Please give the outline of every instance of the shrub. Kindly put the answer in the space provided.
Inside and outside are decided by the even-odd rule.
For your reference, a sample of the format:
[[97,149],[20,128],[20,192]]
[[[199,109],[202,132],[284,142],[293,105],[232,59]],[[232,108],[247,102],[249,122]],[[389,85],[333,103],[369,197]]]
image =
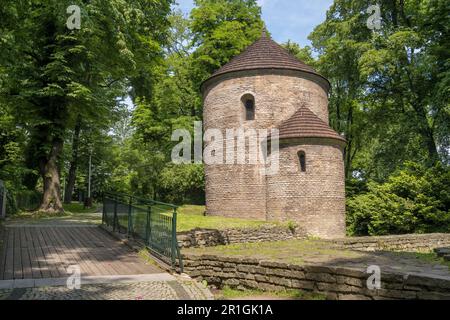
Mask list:
[[184,165],[176,165],[170,164],[163,169],[160,178],[160,184],[162,191],[163,199],[168,202],[182,204],[180,203],[199,204],[204,204],[204,172],[203,165],[188,164]]
[[428,169],[416,163],[407,162],[404,169],[396,171],[385,184],[368,183],[368,192],[347,199],[347,230],[349,235],[380,235],[414,233],[450,232],[450,171],[448,167],[438,164]]

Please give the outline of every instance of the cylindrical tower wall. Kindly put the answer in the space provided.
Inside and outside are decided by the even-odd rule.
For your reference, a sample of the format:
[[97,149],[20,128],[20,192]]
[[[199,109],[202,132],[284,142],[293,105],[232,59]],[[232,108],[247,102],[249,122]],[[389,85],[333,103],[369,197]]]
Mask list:
[[[281,146],[279,154],[280,169],[277,175],[267,176],[267,208],[268,220],[277,221],[293,221],[309,235],[325,238],[336,238],[345,236],[345,186],[343,154],[342,146],[326,142],[321,139],[303,139],[291,145]],[[305,171],[302,172],[299,156],[301,152],[305,155]]]
[[[210,80],[205,86],[204,99],[204,129],[220,129],[225,140],[226,129],[265,129],[277,127],[280,123],[290,118],[302,103],[306,103],[312,112],[328,124],[328,109],[327,86],[323,79],[317,76],[297,71],[283,70],[256,70],[223,75],[215,79]],[[264,167],[260,164],[215,164],[205,166],[206,192],[206,214],[233,217],[259,219],[263,220],[267,218],[267,202],[266,177],[260,173]],[[255,104],[255,120],[247,121],[245,107],[241,97],[253,95]],[[226,150],[229,154],[233,150]]]

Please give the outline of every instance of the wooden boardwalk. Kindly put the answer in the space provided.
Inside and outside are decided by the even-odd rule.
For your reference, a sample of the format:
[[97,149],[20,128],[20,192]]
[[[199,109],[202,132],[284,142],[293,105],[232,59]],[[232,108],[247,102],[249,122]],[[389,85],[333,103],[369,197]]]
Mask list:
[[5,228],[0,235],[3,239],[3,244],[0,249],[0,280],[50,278],[63,278],[69,276],[68,267],[74,265],[79,265],[82,276],[134,275],[161,273],[160,269],[152,265],[148,265],[127,247],[97,227],[83,226],[11,226]]

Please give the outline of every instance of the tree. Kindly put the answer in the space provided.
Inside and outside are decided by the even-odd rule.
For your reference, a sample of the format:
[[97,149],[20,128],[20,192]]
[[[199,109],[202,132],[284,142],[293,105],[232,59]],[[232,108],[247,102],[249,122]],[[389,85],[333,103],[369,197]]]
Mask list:
[[205,200],[204,197],[204,170],[203,165],[193,164],[186,164],[184,165],[169,165],[164,168],[161,174],[161,179],[162,193],[165,200],[169,202],[178,203],[203,204]]
[[332,86],[330,105],[332,126],[338,131],[344,133],[348,143],[345,153],[346,176],[349,183],[357,176],[366,180],[374,179],[380,182],[384,180],[407,160],[413,160],[429,166],[448,157],[448,143],[449,131],[444,122],[448,121],[448,94],[445,98],[446,69],[444,61],[448,61],[448,43],[443,39],[448,39],[448,31],[441,22],[449,19],[439,12],[440,18],[438,24],[432,14],[437,7],[445,11],[446,2],[441,0],[407,2],[386,0],[380,2],[382,17],[382,29],[373,31],[368,29],[365,25],[369,15],[366,14],[367,4],[360,1],[335,0],[328,12],[326,21],[318,26],[310,36],[314,48],[320,56],[315,67],[331,80]]
[[228,62],[232,58],[239,54],[249,45],[260,38],[264,26],[261,16],[261,9],[258,5],[256,0],[226,0],[222,1],[212,0],[195,0],[196,7],[191,11],[191,28],[194,35],[193,40],[193,44],[197,47],[193,55],[194,61],[193,76],[197,85],[198,85],[215,71]]
[[312,53],[312,49],[310,46],[306,46],[302,48],[301,49],[300,45],[290,40],[289,40],[285,43],[281,45],[291,54],[295,56],[304,63],[313,67],[315,67],[317,61],[313,58]]
[[364,92],[361,81],[358,60],[361,55],[367,48],[367,40],[371,38],[371,31],[366,27],[365,16],[360,12],[364,12],[365,4],[360,2],[336,0],[328,11],[326,21],[316,27],[309,37],[315,50],[319,55],[318,60],[315,66],[318,71],[328,78],[331,84],[330,109],[330,119],[331,125],[338,133],[344,133],[347,141],[345,152],[346,179],[350,179],[354,169],[353,162],[357,154],[364,144],[364,129],[365,115],[362,111],[364,100]]
[[310,36],[313,48],[319,56],[314,66],[329,79],[332,85],[330,101],[330,124],[338,131],[344,133],[348,143],[345,152],[347,187],[349,234],[356,235],[448,231],[449,225],[447,189],[450,127],[449,122],[448,67],[449,63],[448,2],[439,0],[403,1],[380,1],[382,20],[381,29],[372,31],[366,27],[368,3],[357,1],[335,0],[328,12],[326,21],[319,25]]
[[2,61],[9,79],[2,84],[7,88],[3,92],[15,106],[17,120],[30,132],[31,154],[36,160],[43,183],[43,198],[40,210],[51,212],[62,212],[62,205],[60,199],[60,173],[59,163],[67,130],[73,128],[78,118],[100,121],[109,117],[109,112],[116,107],[116,98],[126,94],[128,80],[139,78],[144,73],[147,77],[152,70],[142,67],[147,61],[152,61],[162,53],[159,44],[163,39],[168,24],[166,17],[170,10],[171,1],[158,0],[154,1],[92,1],[88,3],[76,1],[83,10],[81,30],[68,30],[65,25],[67,17],[65,13],[69,3],[65,1],[48,0],[16,2],[7,0],[7,7],[16,9],[15,24],[11,24],[8,30],[16,37],[7,43],[7,51],[14,53],[15,60]]
[[82,125],[82,120],[80,116],[76,121],[75,127],[73,132],[72,143],[72,151],[70,164],[64,196],[64,203],[70,204],[72,200],[72,196],[75,184],[77,167],[78,167],[79,155],[79,145],[81,129]]
[[[127,152],[121,153],[121,157],[132,157],[132,164],[124,166],[120,170],[134,186],[134,190],[152,192],[152,196],[171,201],[201,202],[204,194],[202,169],[198,166],[175,166],[171,164],[171,151],[176,143],[171,141],[171,133],[177,129],[189,129],[192,133],[194,121],[202,120],[202,100],[200,90],[200,83],[233,57],[241,52],[250,44],[261,36],[263,27],[260,8],[255,1],[239,0],[216,1],[212,0],[195,1],[196,7],[192,10],[190,19],[185,18],[180,12],[174,12],[170,17],[171,27],[165,51],[165,59],[160,66],[152,97],[145,96],[135,100],[136,108],[133,113],[133,124],[136,130],[131,140],[127,142]],[[182,179],[183,183],[179,184],[177,179]],[[173,177],[178,178],[170,183]],[[189,192],[190,187],[193,191]]]
[[0,102],[0,180],[6,181],[6,186],[9,191],[13,191],[21,189],[21,180],[28,171],[25,166],[24,157],[22,150],[24,149],[26,142],[26,133],[23,129],[16,126],[14,120],[11,110],[9,110],[8,106]]

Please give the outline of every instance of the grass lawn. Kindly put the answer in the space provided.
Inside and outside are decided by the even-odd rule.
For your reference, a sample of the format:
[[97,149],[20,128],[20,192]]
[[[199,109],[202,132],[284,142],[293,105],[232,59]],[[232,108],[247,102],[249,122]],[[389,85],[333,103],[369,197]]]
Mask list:
[[91,208],[84,208],[84,205],[78,202],[73,202],[70,204],[63,204],[64,209],[67,213],[71,214],[84,213],[91,213],[96,212],[97,208],[98,208],[98,204],[93,204],[93,207]]
[[[206,229],[218,229],[220,230],[234,228],[253,228],[268,224],[266,221],[248,220],[235,218],[231,218],[212,216],[204,216],[205,206],[191,205],[185,205],[179,207],[177,210],[177,232],[189,231],[197,228]],[[141,211],[136,211],[133,220],[133,224],[145,225],[147,216],[145,208]],[[157,206],[152,206],[152,212],[155,213],[166,214],[171,215],[172,209],[168,208],[161,208]],[[128,223],[128,219],[126,215],[119,215],[119,223],[124,227],[126,227]],[[273,225],[274,223],[269,223]]]
[[98,205],[94,204],[93,208],[84,208],[83,204],[77,202],[73,202],[70,204],[63,204],[65,212],[61,214],[55,215],[46,214],[41,212],[33,211],[23,211],[8,218],[11,221],[22,221],[28,223],[37,223],[43,221],[74,221],[86,223],[90,223],[101,224],[101,213],[97,212]]
[[178,214],[177,223],[177,232],[187,231],[198,228],[207,229],[218,229],[220,230],[232,228],[247,228],[258,227],[268,223],[264,221],[250,220],[212,216],[204,216],[205,206],[185,205],[177,210]]
[[304,239],[306,240],[293,240],[269,242],[249,243],[243,243],[220,246],[200,248],[192,248],[184,249],[185,253],[203,254],[212,255],[256,258],[262,260],[271,260],[296,264],[303,264],[312,261],[321,262],[319,260],[325,257],[333,257],[343,259],[357,258],[362,256],[363,253],[335,248],[326,241]]
[[273,300],[324,300],[327,298],[322,294],[306,292],[298,290],[288,290],[273,292],[268,292],[257,290],[238,290],[230,288],[226,286],[220,290],[216,294],[216,298],[220,300],[230,300],[253,299],[258,300],[262,299]]

